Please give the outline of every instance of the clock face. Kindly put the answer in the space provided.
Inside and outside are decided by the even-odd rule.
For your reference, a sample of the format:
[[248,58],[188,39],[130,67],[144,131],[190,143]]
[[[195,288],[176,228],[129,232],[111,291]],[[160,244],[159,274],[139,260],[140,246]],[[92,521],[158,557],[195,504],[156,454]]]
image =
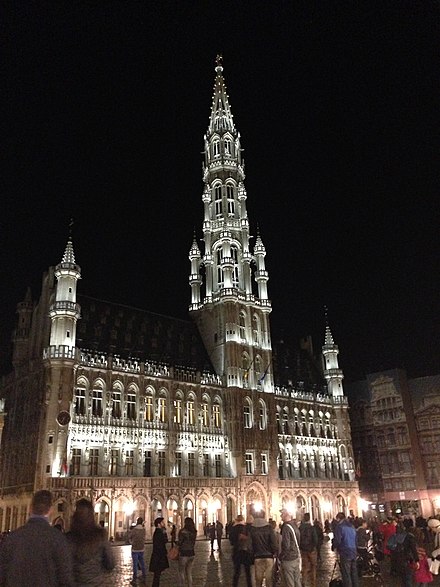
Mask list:
[[63,426],[68,424],[70,421],[70,416],[68,412],[66,411],[62,411],[58,414],[57,419],[58,423]]

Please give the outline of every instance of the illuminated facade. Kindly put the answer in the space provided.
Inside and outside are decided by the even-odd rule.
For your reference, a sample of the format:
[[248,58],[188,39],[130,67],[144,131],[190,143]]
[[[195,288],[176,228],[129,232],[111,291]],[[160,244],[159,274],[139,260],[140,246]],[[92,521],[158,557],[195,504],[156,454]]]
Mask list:
[[358,513],[359,492],[355,474],[347,401],[342,388],[343,375],[338,365],[338,348],[327,325],[319,365],[312,356],[310,345],[304,344],[300,355],[314,377],[297,376],[298,355],[290,379],[284,380],[289,361],[271,340],[266,250],[258,233],[253,246],[246,206],[247,199],[240,136],[233,122],[220,58],[217,62],[212,109],[204,144],[202,252],[195,236],[189,252],[191,297],[188,322],[81,296],[76,290],[81,273],[70,237],[60,263],[44,275],[40,300],[35,306],[28,295],[18,306],[18,325],[14,337],[13,372],[2,379],[1,396],[6,399],[6,416],[0,455],[1,492],[0,509],[0,530],[15,528],[25,520],[32,490],[48,487],[57,495],[58,517],[67,525],[77,499],[86,495],[94,501],[97,517],[105,522],[111,536],[123,537],[133,518],[143,515],[149,529],[159,513],[179,525],[186,515],[193,517],[200,534],[207,522],[218,518],[225,522],[260,506],[276,520],[282,505],[293,509],[300,518],[304,510],[322,520],[341,510]]

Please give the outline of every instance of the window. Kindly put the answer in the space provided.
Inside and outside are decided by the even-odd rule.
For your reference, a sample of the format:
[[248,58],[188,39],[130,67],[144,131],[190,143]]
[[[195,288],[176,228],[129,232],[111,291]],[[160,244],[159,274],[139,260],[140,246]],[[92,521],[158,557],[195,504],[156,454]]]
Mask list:
[[158,399],[158,418],[160,422],[166,422],[166,398],[162,397]]
[[244,427],[248,429],[252,427],[251,410],[251,406],[247,402],[244,406]]
[[121,416],[121,393],[117,391],[113,391],[112,398],[112,416],[116,418],[120,418]]
[[247,475],[252,475],[254,472],[253,460],[253,456],[252,453],[246,453],[245,456],[245,470]]
[[182,474],[182,453],[180,452],[176,452],[175,455],[175,476],[179,476],[179,478]]
[[128,476],[132,476],[134,471],[134,451],[132,450],[128,450],[127,452],[126,450],[125,467],[125,475]]
[[233,262],[233,270],[232,275],[233,287],[237,287],[239,283],[239,279],[238,258],[238,251],[236,247],[231,246],[231,255]]
[[195,474],[195,454],[193,453],[189,453],[188,456],[188,475],[190,476],[194,476]]
[[90,476],[94,476],[98,475],[98,467],[99,453],[99,449],[90,449],[89,458],[90,473],[89,471]]
[[153,413],[154,415],[153,408],[153,399],[151,396],[147,396],[145,402],[145,420],[149,422],[153,422]]
[[220,143],[218,140],[213,143],[213,153],[214,157],[216,157],[220,156]]
[[216,454],[214,458],[215,458],[215,476],[217,477],[221,477],[222,475],[221,459],[221,455],[220,454]]
[[72,454],[72,456],[71,475],[75,475],[78,476],[80,475],[81,467],[81,449],[73,449]]
[[221,185],[217,185],[214,189],[215,212],[215,213],[217,217],[221,216],[222,212],[222,189]]
[[225,139],[224,143],[225,153],[225,154],[230,155],[232,154],[231,141],[230,139]]
[[161,476],[165,476],[165,451],[158,451],[158,475]]
[[136,396],[131,394],[130,394],[128,395],[127,396],[127,418],[133,420],[137,419],[136,418]]
[[190,425],[194,425],[194,402],[192,401],[188,401],[187,406],[187,423]]
[[174,423],[181,424],[182,422],[182,400],[178,399],[174,400],[174,412],[175,410],[174,417]]
[[239,329],[240,339],[244,341],[246,338],[246,330],[245,317],[245,313],[243,312],[241,312],[239,318]]
[[213,420],[214,426],[218,428],[221,426],[220,411],[220,407],[218,404],[214,404],[213,407]]
[[234,188],[232,185],[228,184],[226,187],[227,199],[227,211],[229,216],[234,216],[235,212]]
[[98,390],[94,389],[92,395],[92,415],[94,416],[98,416],[98,417],[102,416],[102,390]]
[[208,454],[204,454],[203,457],[203,474],[205,477],[209,477],[210,475],[210,455]]
[[151,477],[151,470],[152,458],[151,451],[147,451],[145,452],[144,461],[144,476],[147,477]]
[[261,474],[263,475],[267,475],[268,473],[268,462],[267,455],[268,454],[264,453],[262,454],[261,455]]
[[202,425],[205,427],[209,426],[209,417],[208,404],[206,403],[202,403],[201,408],[201,415]]
[[117,449],[112,449],[111,452],[109,467],[109,475],[113,476],[117,476],[118,474],[119,454],[119,450]]
[[76,393],[75,414],[78,415],[84,416],[85,414],[86,409],[85,398],[85,389],[78,389],[77,388]]
[[266,408],[265,404],[261,401],[260,400],[259,409],[259,429],[261,430],[265,430],[267,426],[267,419]]
[[221,266],[223,254],[222,256],[222,250],[218,248],[217,253],[217,277],[218,287],[222,287],[223,285],[224,278],[223,274],[223,270]]

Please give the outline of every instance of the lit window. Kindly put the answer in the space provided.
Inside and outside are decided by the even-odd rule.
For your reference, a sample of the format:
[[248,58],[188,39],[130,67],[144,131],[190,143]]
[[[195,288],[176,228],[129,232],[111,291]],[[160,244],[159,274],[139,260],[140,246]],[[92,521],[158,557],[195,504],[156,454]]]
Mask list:
[[261,430],[265,430],[267,426],[267,419],[266,408],[265,404],[261,401],[260,400],[259,409],[259,429]]
[[201,406],[201,413],[202,425],[205,427],[209,426],[209,416],[208,405],[207,403],[203,403]]
[[153,399],[151,396],[147,396],[145,402],[145,420],[149,422],[153,422]]
[[220,411],[220,407],[218,404],[214,404],[213,407],[213,423],[215,427],[219,428],[221,425]]
[[181,424],[182,420],[182,401],[179,399],[175,400],[174,401],[174,411],[175,409],[174,418],[174,423]]
[[187,423],[190,425],[194,425],[194,402],[192,401],[188,401],[187,406]]
[[134,466],[134,450],[130,450],[126,452],[125,467],[125,475],[129,476],[133,476]]
[[158,401],[158,418],[160,422],[166,422],[166,398],[161,397]]
[[248,429],[252,427],[251,410],[251,406],[247,402],[244,406],[244,427]]

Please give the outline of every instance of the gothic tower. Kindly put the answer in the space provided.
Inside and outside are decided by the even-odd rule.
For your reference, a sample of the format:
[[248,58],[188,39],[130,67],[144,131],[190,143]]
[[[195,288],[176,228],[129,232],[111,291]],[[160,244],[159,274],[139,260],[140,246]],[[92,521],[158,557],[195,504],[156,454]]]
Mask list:
[[265,267],[266,250],[258,233],[252,251],[246,203],[247,197],[244,185],[245,176],[240,137],[233,120],[223,74],[222,57],[217,57],[213,99],[208,130],[204,138],[203,192],[202,199],[204,207],[203,234],[204,251],[202,256],[195,237],[190,250],[191,272],[190,276],[191,296],[190,312],[196,323],[217,374],[221,377],[226,387],[250,388],[273,393],[272,358],[269,317],[271,306],[267,291],[268,272]]

